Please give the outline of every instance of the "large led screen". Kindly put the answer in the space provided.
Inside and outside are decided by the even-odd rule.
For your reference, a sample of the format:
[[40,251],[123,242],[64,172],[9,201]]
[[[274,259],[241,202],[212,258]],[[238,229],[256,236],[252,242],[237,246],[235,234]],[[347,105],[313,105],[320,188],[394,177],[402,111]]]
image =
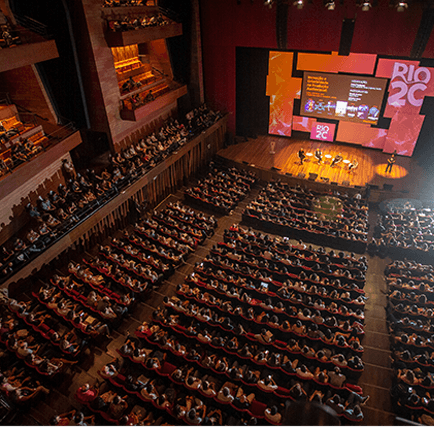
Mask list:
[[359,123],[372,124],[376,124],[380,116],[380,111],[387,82],[387,79],[376,78],[372,77],[353,76],[338,74],[331,74],[311,72],[304,72],[302,87],[301,102],[301,115],[320,118],[349,121]]

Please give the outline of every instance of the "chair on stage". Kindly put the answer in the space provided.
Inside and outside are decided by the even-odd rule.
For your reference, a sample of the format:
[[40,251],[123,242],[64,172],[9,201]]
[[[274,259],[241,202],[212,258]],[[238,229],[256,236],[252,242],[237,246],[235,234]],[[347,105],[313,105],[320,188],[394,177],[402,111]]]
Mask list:
[[337,154],[339,155],[335,156],[330,166],[331,167],[333,167],[338,164],[342,162],[343,160],[343,156],[342,158],[341,154]]
[[350,172],[354,172],[358,167],[358,162],[355,158],[351,163],[348,164],[348,169]]

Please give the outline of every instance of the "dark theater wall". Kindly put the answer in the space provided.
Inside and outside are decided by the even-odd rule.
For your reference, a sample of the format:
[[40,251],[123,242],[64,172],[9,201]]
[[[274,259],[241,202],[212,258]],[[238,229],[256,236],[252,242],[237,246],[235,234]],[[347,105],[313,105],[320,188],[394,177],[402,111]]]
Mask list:
[[252,4],[249,0],[243,0],[239,6],[236,0],[202,0],[200,4],[201,8],[204,76],[204,80],[206,99],[210,101],[212,107],[228,111],[232,113],[229,118],[228,124],[231,131],[235,131],[235,46],[276,48],[275,14],[276,8],[270,9],[266,8],[261,1],[256,1]]
[[[403,57],[409,57],[418,30],[423,11],[421,5],[414,2],[404,13],[398,13],[395,8],[389,6],[389,0],[379,0],[378,5],[366,12],[355,6],[355,0],[345,0],[342,6],[338,0],[334,11],[326,11],[321,0],[313,0],[312,4],[307,4],[301,11],[290,4],[288,20],[288,50],[319,51],[330,52],[339,50],[342,22],[344,18],[355,18],[355,28],[351,51],[358,53],[373,53]],[[277,48],[275,23],[276,19],[276,5],[271,9],[264,5],[262,0],[239,0],[241,4],[237,4],[237,0],[201,0],[201,7],[204,77],[206,98],[212,107],[231,112],[228,125],[230,131],[235,132],[236,79],[235,68],[235,50],[237,46],[252,47]],[[434,40],[432,34],[422,57],[434,57]]]

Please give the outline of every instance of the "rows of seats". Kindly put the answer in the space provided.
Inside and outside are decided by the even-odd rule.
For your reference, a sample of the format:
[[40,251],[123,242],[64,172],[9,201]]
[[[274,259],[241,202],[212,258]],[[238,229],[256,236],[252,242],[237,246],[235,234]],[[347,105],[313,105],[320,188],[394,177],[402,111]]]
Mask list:
[[5,48],[10,48],[22,44],[22,41],[17,31],[15,31],[9,23],[5,23],[5,24],[0,25],[0,49]]
[[140,30],[138,29],[153,27],[169,25],[172,21],[166,17],[161,13],[156,13],[154,14],[137,15],[135,14],[131,15],[113,16],[107,19],[107,26],[110,31],[119,32],[134,30]]
[[[281,256],[282,250],[273,252],[278,239],[238,227],[237,231],[231,230],[231,240],[235,245],[245,240],[245,247],[256,262],[253,271],[247,272],[222,250],[230,247],[224,242],[219,243],[177,290],[177,296],[165,299],[164,304],[154,312],[151,323],[145,322],[136,332],[136,337],[130,337],[119,351],[123,358],[145,370],[146,380],[141,386],[146,390],[145,395],[152,394],[152,400],[160,399],[161,395],[155,388],[153,381],[170,381],[185,388],[187,392],[194,391],[196,396],[206,407],[206,411],[193,411],[190,415],[174,399],[166,410],[190,424],[209,422],[208,408],[219,404],[227,417],[223,416],[223,423],[248,417],[271,424],[279,424],[286,400],[307,399],[327,403],[345,420],[360,421],[364,418],[360,407],[366,400],[356,382],[363,370],[361,341],[363,337],[363,284],[359,287],[350,277],[340,273],[344,263],[351,264],[350,271],[363,273],[366,266],[365,260],[357,260],[351,255],[318,252],[318,258],[329,256],[338,263],[331,265],[337,277],[350,279],[330,281],[333,272],[316,280],[316,286],[299,277],[304,270],[300,262],[294,265],[302,268],[301,273],[292,272],[288,282],[292,298],[284,298],[278,293],[284,286],[277,276],[283,274],[278,267],[275,271],[276,277],[263,263],[270,256]],[[304,246],[290,248],[288,252],[301,261],[312,262],[314,251]],[[350,297],[342,296],[347,291]],[[282,240],[282,245],[290,245]]]
[[[27,371],[33,371],[41,378],[54,377],[65,371],[68,367],[76,363],[75,359],[85,344],[83,340],[68,328],[60,329],[55,318],[36,301],[25,302],[9,299],[8,303],[2,303],[2,314],[0,340],[3,351],[9,352],[15,361],[20,361],[19,365]],[[12,363],[7,368],[13,368]]]
[[391,393],[396,412],[405,418],[430,425],[434,422],[434,399],[431,395],[434,385],[434,327],[432,323],[434,304],[434,268],[430,265],[424,265],[411,261],[394,261],[386,267],[385,273],[388,286],[388,295],[387,318],[391,341],[392,365],[394,375]]
[[433,235],[434,229],[434,211],[430,208],[396,208],[380,215],[374,230],[373,238],[368,248],[372,254],[377,254],[383,257],[388,256],[396,258],[408,257],[421,260],[423,262],[431,262],[434,252],[434,239]]
[[199,180],[197,184],[185,190],[184,194],[186,199],[200,206],[222,214],[229,214],[250,192],[257,179],[255,173],[232,167],[226,167],[222,165],[216,165],[212,163],[210,166],[210,171],[204,179]]
[[76,174],[73,170],[69,174],[70,178],[66,185],[60,184],[57,191],[52,190],[44,197],[40,196],[37,202],[37,206],[27,205],[27,211],[29,215],[29,225],[3,245],[0,252],[0,283],[6,280],[51,245],[88,217],[97,209],[113,198],[122,190],[137,180],[157,164],[161,162],[175,150],[219,119],[221,115],[208,109],[205,104],[186,115],[185,124],[174,120],[167,121],[158,132],[141,139],[116,155],[110,157],[110,166],[98,175],[93,169],[88,169],[84,175]]
[[146,86],[153,83],[159,79],[163,78],[163,76],[157,76],[153,74],[149,71],[134,75],[134,79],[132,75],[127,79],[119,80],[119,88],[122,96],[130,92],[137,90],[143,86]]
[[121,152],[109,157],[112,169],[120,168],[121,173],[124,175],[132,168],[143,168],[147,169],[160,163],[174,151],[211,126],[222,117],[220,112],[214,112],[204,104],[185,115],[185,120],[169,119],[157,131],[135,141]]
[[131,96],[127,98],[122,100],[122,107],[130,110],[134,110],[141,107],[146,104],[153,101],[157,98],[163,96],[171,90],[169,84],[165,81],[153,87],[150,89],[146,89],[140,92],[136,93]]
[[[202,233],[206,224],[208,232],[213,231],[217,224],[215,219],[194,211],[179,203],[169,205],[164,212],[172,209],[172,219],[177,226],[170,230],[164,225],[160,226],[155,220],[148,218],[141,220],[139,224],[135,224],[132,230],[124,229],[119,238],[113,237],[109,245],[100,246],[99,256],[92,260],[83,260],[89,265],[93,267],[108,280],[134,292],[138,295],[151,289],[156,289],[163,280],[168,278],[173,272],[175,267],[185,261],[189,254],[196,250],[198,244],[203,243],[207,235]],[[86,273],[76,267],[69,271],[81,277],[86,277]]]
[[214,216],[207,216],[199,211],[195,211],[179,202],[170,203],[161,212],[154,211],[152,217],[158,224],[172,228],[172,232],[183,235],[187,235],[196,240],[196,242],[202,244],[206,238],[211,237],[214,233],[217,226],[217,221]]
[[119,7],[138,6],[146,6],[147,0],[103,0],[102,6],[105,7]]
[[[91,386],[88,382],[78,388],[75,394],[76,401],[83,405],[84,409],[94,414],[96,425],[102,425],[110,424],[127,425],[169,425],[174,424],[175,419],[170,412],[165,410],[166,403],[152,405],[150,399],[144,398],[140,392],[143,379],[132,378],[128,377],[123,381],[105,381],[101,384],[98,382]],[[176,396],[176,390],[172,388],[166,388],[167,396],[167,400],[172,399]],[[163,384],[158,384],[159,389],[165,388]]]
[[[152,253],[155,244],[149,244],[149,252],[140,236],[125,230],[119,239],[114,238],[105,246],[101,246],[99,255],[94,258],[85,257],[82,263],[69,262],[67,274],[60,272],[53,274],[48,281],[35,279],[30,301],[17,301],[13,299],[6,299],[0,322],[0,346],[3,352],[8,353],[20,362],[20,371],[34,371],[37,377],[53,377],[63,372],[78,360],[90,341],[97,339],[111,338],[110,333],[119,327],[125,315],[129,313],[138,297],[147,294],[173,273],[175,264]],[[207,236],[212,234],[217,224],[215,219],[195,211],[179,203],[173,203],[168,206],[167,211],[185,235],[179,235],[179,251],[188,243],[193,244],[188,253],[196,249],[198,243],[203,243]],[[10,403],[17,400],[13,392],[4,394]],[[44,393],[49,389],[38,388],[34,396]],[[110,419],[98,408],[97,413],[105,420]],[[6,362],[4,370],[13,368],[13,364]],[[162,419],[157,417],[153,420],[157,423]]]
[[107,179],[99,177],[101,179],[88,180],[83,176],[77,175],[74,179],[70,179],[67,186],[60,184],[57,191],[51,190],[45,197],[39,196],[36,206],[28,204],[26,208],[29,219],[29,225],[2,246],[0,272],[2,281],[5,280],[41,253],[49,246],[62,237],[84,220],[96,209],[104,204],[118,193],[118,189]]
[[250,203],[243,212],[243,220],[256,227],[261,228],[286,235],[290,234],[297,239],[301,239],[322,245],[363,253],[366,249],[368,228],[368,208],[366,201],[362,200],[359,193],[353,197],[343,193],[314,191],[300,186],[292,186],[279,180],[270,182],[260,193],[256,200]]
[[[15,115],[0,121],[0,143],[4,144],[0,151],[0,177],[6,174],[25,162],[29,161],[45,149],[45,144],[48,140],[43,130],[36,131],[36,128],[30,136],[29,131],[35,126],[32,124],[23,124]],[[29,135],[24,138],[19,136],[25,134]]]

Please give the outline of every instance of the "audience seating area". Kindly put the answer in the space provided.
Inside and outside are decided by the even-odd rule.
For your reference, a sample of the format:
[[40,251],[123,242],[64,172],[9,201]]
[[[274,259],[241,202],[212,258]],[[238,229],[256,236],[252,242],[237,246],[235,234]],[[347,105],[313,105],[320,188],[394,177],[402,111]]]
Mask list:
[[243,214],[243,220],[250,225],[284,235],[290,235],[294,238],[301,239],[317,244],[362,253],[366,251],[368,227],[368,207],[366,201],[358,194],[352,197],[345,193],[340,193],[336,191],[332,193],[315,191],[299,186],[292,187],[287,183],[279,181],[273,181],[268,184],[255,201],[251,202],[246,208]]
[[257,179],[254,173],[239,169],[226,167],[222,165],[217,166],[211,163],[210,168],[211,170],[205,179],[199,180],[197,184],[187,189],[184,194],[185,199],[197,205],[221,214],[229,214],[237,205],[242,200],[249,194]]
[[165,77],[159,75],[155,75],[150,71],[146,72],[134,75],[134,77],[130,76],[128,79],[119,80],[119,88],[121,92],[121,95],[125,95],[130,92],[140,89],[142,86],[146,86],[151,84]]
[[147,28],[152,27],[169,25],[171,21],[161,13],[155,13],[157,14],[133,15],[111,16],[107,21],[108,30],[116,32],[123,31],[138,30],[142,28]]
[[[153,314],[151,322],[144,322],[133,337],[129,335],[119,351],[120,356],[101,368],[100,375],[105,381],[102,386],[91,387],[87,383],[77,390],[76,398],[105,419],[122,425],[132,419],[148,417],[172,424],[211,425],[234,424],[243,425],[264,424],[279,425],[286,400],[308,400],[325,403],[337,411],[342,420],[357,422],[364,420],[361,408],[368,398],[356,383],[363,370],[361,339],[364,333],[364,272],[367,267],[365,258],[356,259],[354,254],[327,252],[322,248],[315,250],[302,244],[292,247],[286,239],[275,238],[238,227],[225,231],[225,241],[218,244],[177,290],[177,296],[169,297]],[[111,405],[96,400],[106,388],[125,400],[121,415],[114,417]],[[89,389],[93,390],[91,402],[81,395]],[[277,261],[286,256],[286,271]],[[247,264],[253,268],[246,271]],[[238,254],[241,258],[235,263]]]
[[176,150],[205,129],[211,126],[221,117],[220,113],[216,113],[208,109],[206,105],[202,106],[186,115],[185,123],[180,123],[176,120],[169,120],[161,127],[159,131],[141,139],[116,155],[110,157],[110,166],[98,175],[94,170],[87,170],[85,175],[76,174],[70,162],[66,162],[65,167],[70,177],[66,185],[60,184],[57,191],[52,190],[44,197],[40,196],[36,207],[28,204],[27,208],[29,215],[29,225],[2,246],[0,253],[0,283],[5,281],[25,265],[87,218],[96,210],[105,204],[114,197],[122,190],[136,181],[156,165],[161,162]]
[[[119,327],[124,317],[130,313],[138,299],[146,299],[152,290],[157,289],[162,280],[172,274],[176,265],[171,258],[171,251],[178,249],[180,254],[186,255],[196,249],[198,242],[203,243],[206,238],[213,233],[217,223],[214,218],[192,210],[178,202],[170,204],[162,213],[172,220],[173,228],[179,235],[177,241],[173,235],[170,240],[176,243],[176,247],[156,241],[148,242],[135,232],[122,231],[120,239],[113,238],[109,245],[101,246],[98,257],[92,258],[87,255],[81,264],[71,261],[65,271],[53,274],[48,281],[42,280],[43,273],[39,274],[40,278],[34,278],[29,300],[19,301],[1,295],[2,315],[0,319],[0,369],[4,384],[0,390],[10,404],[18,404],[22,401],[31,402],[43,393],[49,393],[49,385],[42,386],[39,382],[33,387],[29,387],[40,379],[57,376],[82,359],[82,353],[89,346],[111,337],[111,332]],[[156,254],[156,250],[167,251],[167,257]],[[9,377],[12,385],[8,385]]]
[[146,0],[103,0],[102,6],[105,7],[119,7],[138,6],[146,6],[148,1]]
[[2,146],[0,150],[0,177],[4,175],[25,162],[30,160],[40,153],[45,150],[48,139],[43,130],[40,130],[32,124],[21,122],[15,115],[0,121],[0,142]]
[[434,228],[433,224],[434,218],[434,210],[429,207],[414,208],[410,205],[405,205],[400,208],[396,207],[381,215],[374,229],[374,237],[370,243],[368,248],[370,253],[382,256],[390,256],[396,258],[401,258],[408,257],[421,260],[423,262],[431,262],[434,255]]
[[390,333],[394,380],[391,393],[396,413],[403,417],[423,424],[432,425],[434,421],[434,396],[431,396],[434,385],[433,373],[434,369],[434,350],[433,335],[434,328],[431,320],[433,316],[434,267],[430,265],[424,265],[411,261],[394,261],[386,268],[385,272],[389,290],[387,311],[388,317],[388,325]]
[[151,88],[134,94],[126,99],[122,99],[122,107],[127,109],[132,110],[139,108],[144,105],[155,100],[155,99],[164,95],[171,90],[169,85],[165,80],[163,82]]
[[[10,24],[7,22],[0,25],[0,49],[5,48],[11,48],[16,46],[22,44],[22,41],[17,31],[14,30]],[[0,15],[4,16],[0,10]]]

